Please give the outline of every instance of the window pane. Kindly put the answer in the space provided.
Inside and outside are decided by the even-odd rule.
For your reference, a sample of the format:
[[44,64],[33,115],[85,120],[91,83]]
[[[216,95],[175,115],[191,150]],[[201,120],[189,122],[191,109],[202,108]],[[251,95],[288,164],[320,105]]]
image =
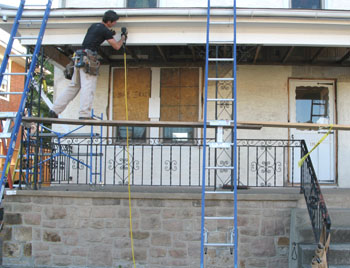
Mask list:
[[292,0],[292,8],[296,8],[313,9],[321,9],[321,0]]
[[184,128],[166,127],[168,128],[164,128],[164,139],[171,139],[174,141],[188,141],[191,139],[193,139],[193,128]]
[[157,7],[157,0],[128,0],[127,3],[127,7],[130,8],[153,8]]
[[[134,139],[140,139],[144,140],[146,137],[146,127],[128,127],[128,130],[129,138]],[[126,139],[127,135],[127,128],[125,127],[119,127],[118,129],[118,133],[117,137],[121,139]]]
[[328,123],[328,111],[329,95],[328,88],[324,87],[297,87],[296,92],[296,119],[298,123]]

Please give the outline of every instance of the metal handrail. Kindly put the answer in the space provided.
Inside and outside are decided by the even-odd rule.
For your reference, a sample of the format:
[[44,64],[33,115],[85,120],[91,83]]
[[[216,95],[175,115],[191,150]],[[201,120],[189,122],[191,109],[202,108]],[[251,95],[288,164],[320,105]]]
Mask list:
[[[301,191],[304,195],[314,234],[316,243],[319,242],[323,226],[327,227],[326,228],[327,235],[329,235],[331,227],[331,221],[321,190],[310,156],[308,156],[305,161],[301,167]],[[306,144],[303,139],[301,142],[301,151],[302,157],[306,155],[308,151]]]

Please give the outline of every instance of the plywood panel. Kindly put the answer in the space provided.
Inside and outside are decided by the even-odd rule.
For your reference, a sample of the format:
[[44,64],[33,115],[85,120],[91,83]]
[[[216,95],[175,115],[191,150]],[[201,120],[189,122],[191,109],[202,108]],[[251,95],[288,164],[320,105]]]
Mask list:
[[181,96],[179,105],[193,105],[197,107],[198,107],[198,97],[199,91],[198,87],[181,87],[180,90],[180,96]]
[[198,102],[199,86],[199,68],[168,68],[161,70],[161,121],[197,121],[198,117],[199,101]]
[[[127,72],[127,80],[128,108],[129,120],[149,121],[148,120],[149,101],[151,89],[151,68],[130,68]],[[113,120],[126,120],[125,105],[125,81],[124,69],[115,69],[113,79],[114,79],[113,110]]]
[[180,121],[179,114],[179,106],[161,106],[160,112],[161,114],[160,120],[163,121]]
[[196,106],[181,106],[180,109],[180,116],[179,121],[189,121],[187,122],[194,121],[198,121],[198,107]]
[[180,85],[182,86],[197,87],[198,89],[199,85],[199,72],[198,68],[181,68],[180,77]]
[[179,87],[162,87],[161,90],[161,105],[180,105],[180,92]]
[[173,86],[178,87],[180,84],[180,69],[178,68],[162,68],[161,71],[161,87],[168,87]]

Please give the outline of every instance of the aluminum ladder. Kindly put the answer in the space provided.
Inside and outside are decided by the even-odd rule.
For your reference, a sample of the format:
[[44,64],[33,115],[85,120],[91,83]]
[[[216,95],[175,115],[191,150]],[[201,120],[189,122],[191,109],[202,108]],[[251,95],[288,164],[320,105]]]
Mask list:
[[[6,156],[1,156],[5,158],[5,163],[2,170],[0,172],[1,176],[0,185],[1,183],[0,200],[0,204],[4,194],[6,179],[7,181],[6,170],[12,159],[16,141],[20,128],[25,107],[27,97],[34,73],[43,38],[50,12],[52,3],[52,0],[48,0],[45,10],[43,12],[43,18],[40,20],[23,20],[22,15],[25,7],[25,0],[21,0],[13,25],[8,43],[1,66],[0,73],[0,84],[1,84],[4,76],[21,75],[26,76],[23,92],[7,92],[1,93],[7,95],[20,94],[22,95],[19,108],[14,122],[14,126],[11,135],[10,141],[7,145],[7,152]],[[17,57],[19,56],[29,58],[31,58],[31,63],[27,72],[21,73],[14,73],[6,72],[7,65],[10,57]],[[37,40],[33,54],[22,54],[24,55],[11,54],[13,43],[15,39],[19,40],[28,39],[35,39]],[[41,23],[40,29],[37,37],[31,37],[19,36],[17,35],[19,26],[25,24],[37,23]],[[44,5],[26,5],[27,6],[42,6]]]
[[[236,0],[233,0],[232,7],[232,17],[218,18],[212,19],[210,0],[208,0],[207,15],[206,47],[204,107],[203,115],[204,119],[203,140],[202,187],[201,212],[201,245],[200,268],[205,267],[205,256],[208,250],[223,250],[227,249],[233,256],[233,260],[232,267],[238,268],[237,235],[237,138],[237,133],[236,64]],[[225,200],[232,201],[232,213],[229,215],[222,215],[216,211],[214,216],[206,212],[206,200],[214,195],[226,196]],[[225,237],[215,236],[218,232],[217,224],[221,222],[226,222],[227,229]],[[220,30],[225,30],[228,26],[232,31],[232,37],[225,34],[224,41],[220,36]],[[206,128],[208,124],[215,127],[215,141],[211,142],[209,136],[214,134]],[[209,71],[209,62],[215,65],[215,73]],[[229,186],[230,190],[218,189],[221,183],[224,186]],[[222,178],[221,173],[226,173],[226,179]],[[212,33],[217,38],[211,38]],[[214,179],[209,178],[214,174]],[[226,52],[229,47],[230,51]]]

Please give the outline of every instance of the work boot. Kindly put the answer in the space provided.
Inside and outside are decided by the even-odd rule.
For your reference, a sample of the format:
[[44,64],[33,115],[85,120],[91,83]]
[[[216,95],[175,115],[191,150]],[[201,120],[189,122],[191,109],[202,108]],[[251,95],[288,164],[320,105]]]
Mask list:
[[58,118],[58,115],[52,110],[50,110],[48,114],[48,117],[51,118]]

